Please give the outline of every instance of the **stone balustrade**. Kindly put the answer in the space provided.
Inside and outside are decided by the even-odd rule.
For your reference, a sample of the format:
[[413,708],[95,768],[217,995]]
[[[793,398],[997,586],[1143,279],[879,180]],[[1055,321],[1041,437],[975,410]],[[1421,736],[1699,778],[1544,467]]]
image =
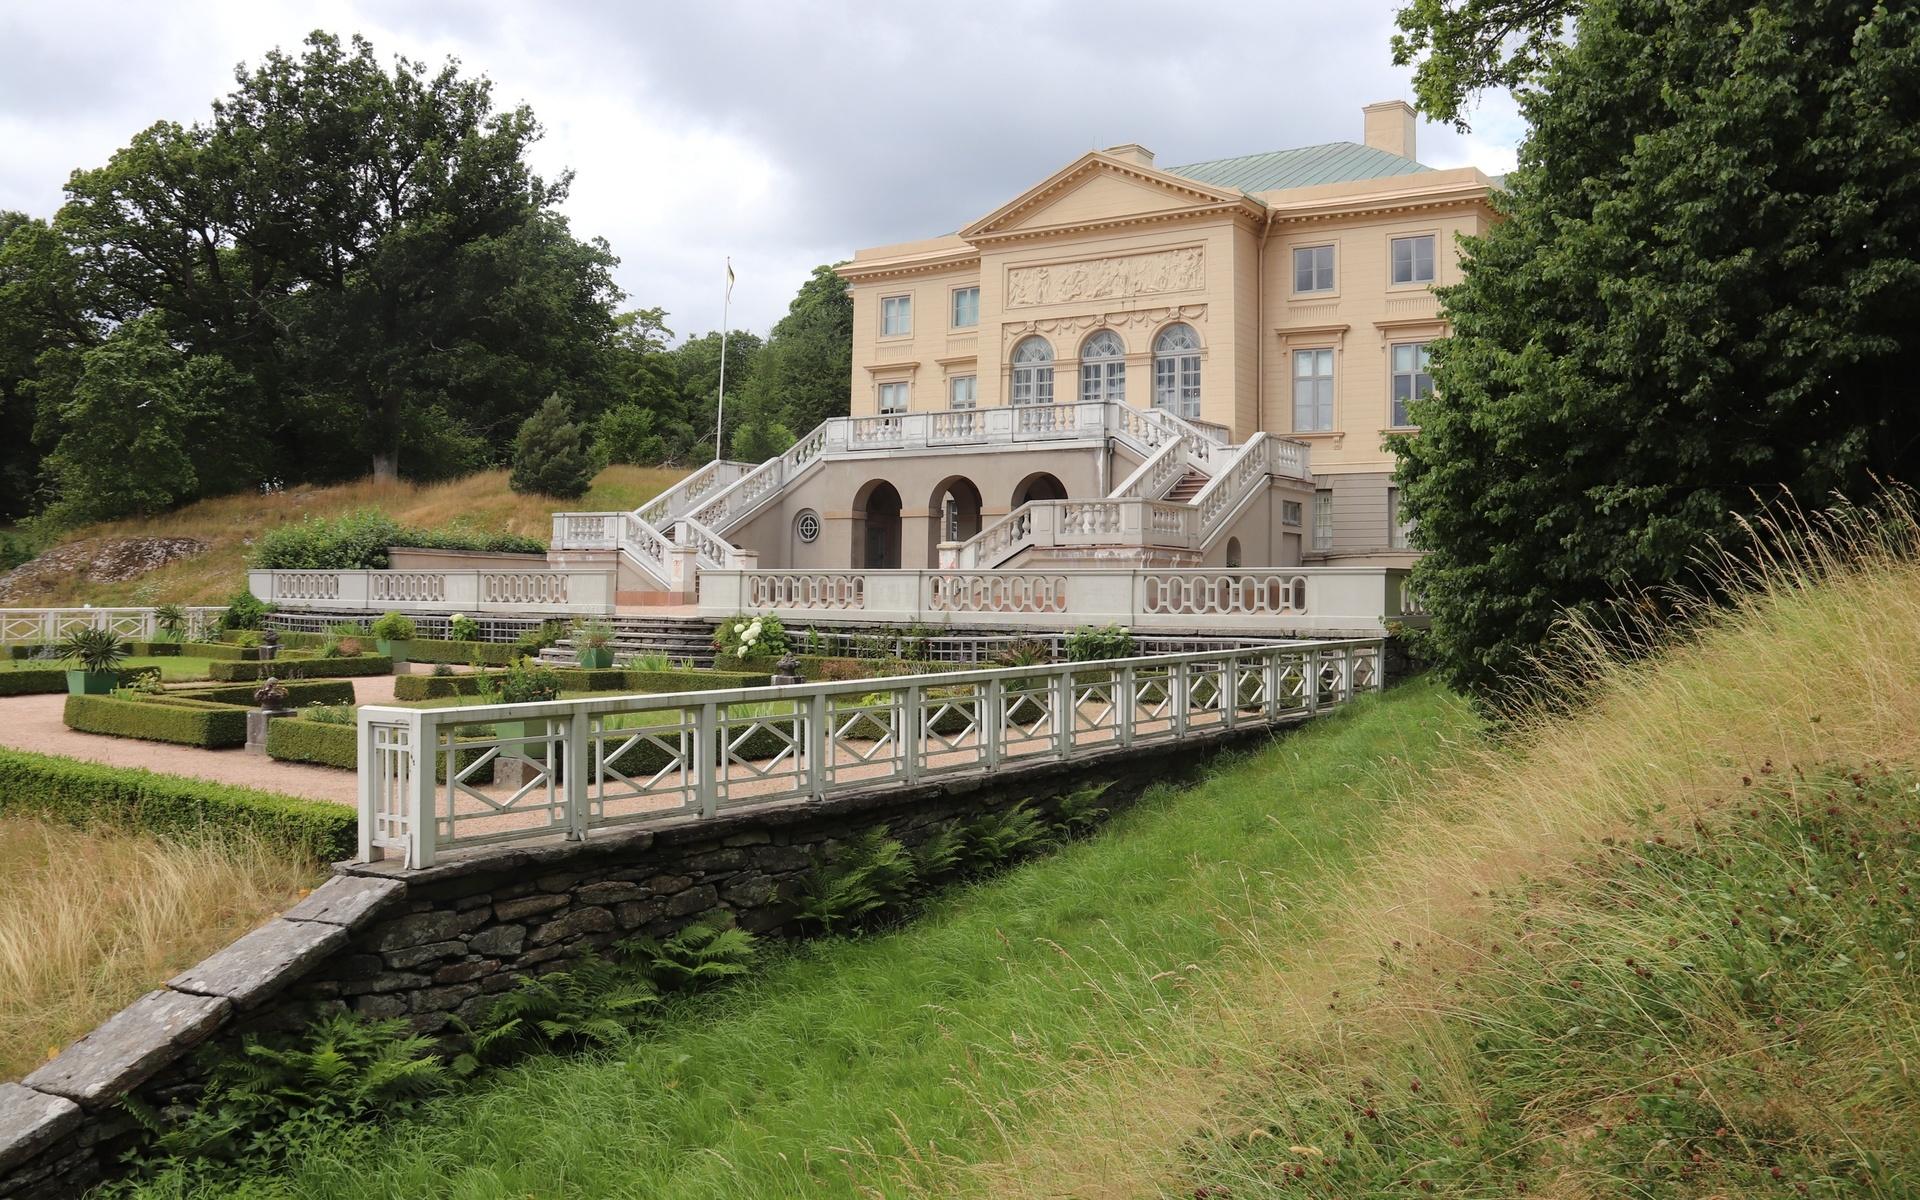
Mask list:
[[[394,611],[407,612],[532,615],[591,615],[612,613],[615,600],[615,575],[610,571],[559,569],[507,570],[388,571],[376,570],[328,571],[254,570],[248,573],[249,590],[262,601],[295,609],[350,612]],[[620,513],[609,518],[625,518],[630,514]]]

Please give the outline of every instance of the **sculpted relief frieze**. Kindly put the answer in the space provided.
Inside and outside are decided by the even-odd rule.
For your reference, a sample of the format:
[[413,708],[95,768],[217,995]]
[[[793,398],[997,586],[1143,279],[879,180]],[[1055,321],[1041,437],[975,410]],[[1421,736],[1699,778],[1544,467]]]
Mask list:
[[[1150,330],[1175,320],[1203,324],[1208,308],[1203,303],[1136,310],[1045,318],[1003,324],[1003,341],[1009,348],[1022,338],[1035,333],[1046,335],[1058,342],[1062,334],[1076,342],[1082,336],[1100,328],[1130,329],[1134,328]],[[1130,346],[1135,339],[1128,339]]]
[[1185,248],[1076,262],[1011,268],[1007,274],[1006,308],[1017,308],[1091,300],[1117,299],[1198,290],[1204,286],[1204,255],[1200,247]]

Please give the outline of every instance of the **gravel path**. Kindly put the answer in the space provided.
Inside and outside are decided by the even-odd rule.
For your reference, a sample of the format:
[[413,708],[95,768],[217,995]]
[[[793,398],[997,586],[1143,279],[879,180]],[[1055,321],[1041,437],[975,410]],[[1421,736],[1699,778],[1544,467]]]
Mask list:
[[[357,804],[355,775],[348,771],[282,762],[240,750],[208,750],[156,742],[76,732],[66,727],[62,719],[66,697],[63,693],[0,698],[0,745],[116,766],[133,767],[349,805]],[[356,703],[383,704],[393,699],[393,677],[354,678]]]

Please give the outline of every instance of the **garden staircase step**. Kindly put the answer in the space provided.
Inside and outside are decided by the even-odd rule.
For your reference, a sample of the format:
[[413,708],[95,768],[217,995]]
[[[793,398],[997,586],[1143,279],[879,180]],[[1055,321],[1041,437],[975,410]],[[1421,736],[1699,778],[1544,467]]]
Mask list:
[[1210,481],[1210,477],[1198,471],[1190,470],[1181,477],[1162,499],[1167,503],[1182,504],[1190,503]]

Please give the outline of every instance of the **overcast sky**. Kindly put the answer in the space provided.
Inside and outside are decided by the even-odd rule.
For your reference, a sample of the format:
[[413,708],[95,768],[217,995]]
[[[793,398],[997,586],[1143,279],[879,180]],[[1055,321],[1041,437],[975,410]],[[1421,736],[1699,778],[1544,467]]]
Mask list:
[[[719,327],[724,257],[731,255],[737,275],[731,324],[763,331],[779,316],[812,265],[848,257],[855,248],[952,232],[1091,148],[1139,141],[1167,165],[1360,137],[1362,104],[1410,96],[1409,72],[1389,62],[1394,0],[1273,0],[1249,3],[823,3],[799,0],[657,4],[583,0],[288,3],[272,1],[9,3],[0,8],[0,206],[50,216],[72,168],[96,166],[154,120],[199,121],[232,85],[232,69],[277,45],[292,50],[313,27],[368,36],[384,59],[398,52],[436,64],[450,54],[493,80],[500,104],[529,103],[547,131],[534,156],[542,173],[577,172],[567,212],[577,235],[606,237],[621,260],[617,278],[631,306],[662,305],[681,336]],[[1480,107],[1471,136],[1422,124],[1419,157],[1430,165],[1509,170],[1522,128],[1503,97]]]

